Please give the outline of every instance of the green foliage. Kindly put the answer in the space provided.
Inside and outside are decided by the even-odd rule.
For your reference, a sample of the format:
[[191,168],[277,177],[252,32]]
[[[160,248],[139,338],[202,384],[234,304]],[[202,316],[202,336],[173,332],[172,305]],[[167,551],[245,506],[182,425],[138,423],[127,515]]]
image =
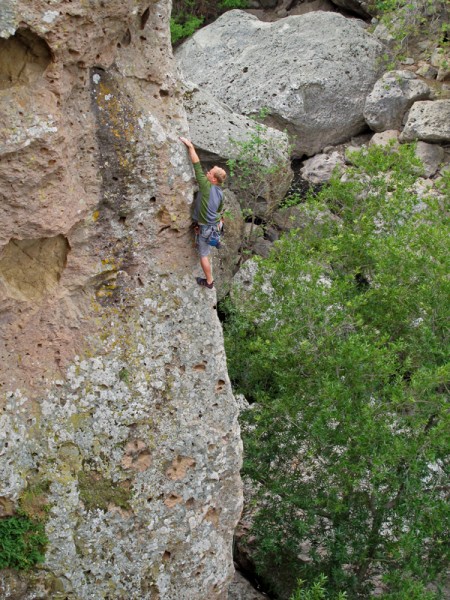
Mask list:
[[382,22],[387,28],[394,39],[393,53],[395,58],[400,59],[405,58],[408,47],[411,41],[420,37],[430,39],[434,45],[449,45],[446,36],[449,18],[449,5],[448,0],[375,0],[373,7],[378,14]]
[[37,520],[42,522],[47,519],[48,512],[50,507],[48,503],[47,496],[49,490],[50,484],[47,480],[43,480],[28,486],[20,497],[19,503],[22,513],[26,515],[33,520]]
[[192,15],[187,15],[182,23],[171,17],[170,23],[171,37],[172,44],[174,44],[181,40],[190,36],[198,29],[199,29],[203,22],[203,18]]
[[31,519],[26,515],[22,513],[17,515],[0,519],[0,569],[7,568],[26,570],[44,561],[44,554],[46,545],[48,541],[46,537],[43,523],[36,520]]
[[297,583],[297,589],[290,600],[346,600],[346,592],[340,593],[336,596],[335,595],[331,596],[326,593],[325,585],[328,578],[322,574],[312,584],[309,588],[305,588],[305,583],[303,580],[299,579]]
[[[242,418],[245,453],[244,474],[253,481],[257,506],[251,534],[255,541],[257,566],[277,592],[275,571],[282,567],[291,573],[291,591],[298,576],[310,584],[323,574],[322,586],[331,597],[345,590],[349,598],[368,597],[375,577],[385,575],[389,600],[413,598],[412,591],[437,578],[448,558],[444,545],[448,536],[449,516],[444,497],[448,420],[445,404],[450,378],[447,308],[450,295],[448,240],[448,216],[439,198],[418,199],[412,187],[422,169],[411,146],[402,145],[397,151],[376,146],[352,155],[353,164],[344,182],[337,176],[315,196],[311,192],[306,203],[311,214],[332,211],[335,219],[313,219],[301,229],[280,240],[269,258],[260,262],[252,294],[237,292],[224,308],[229,312],[224,329],[230,375],[236,389],[254,403]],[[450,177],[443,177],[441,192],[450,197]]]
[[248,3],[247,0],[221,0],[218,5],[220,9],[224,11],[234,9],[244,9],[248,7]]
[[130,382],[130,374],[129,370],[125,367],[123,367],[119,372],[119,379],[124,382],[128,385]]
[[392,576],[386,578],[386,583],[389,583],[390,591],[379,596],[380,600],[435,600],[440,597],[438,594],[432,591],[427,591],[422,583],[409,578],[406,574],[401,574],[401,576],[395,574]]
[[297,192],[293,192],[284,198],[281,204],[280,203],[280,208],[287,208],[301,204],[303,202],[303,198],[301,194]]
[[221,0],[218,2],[215,0],[174,0],[171,20],[170,25],[172,44],[176,44],[182,40],[192,35],[205,22],[210,22],[226,11],[232,9],[242,9],[248,6],[247,0]]

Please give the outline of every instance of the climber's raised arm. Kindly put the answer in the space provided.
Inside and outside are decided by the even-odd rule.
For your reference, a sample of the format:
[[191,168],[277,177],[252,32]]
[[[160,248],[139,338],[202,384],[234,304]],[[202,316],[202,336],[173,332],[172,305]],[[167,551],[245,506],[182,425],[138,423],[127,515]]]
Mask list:
[[193,164],[201,162],[191,141],[186,138],[180,136],[180,140],[185,144],[188,149],[189,155],[191,160]]

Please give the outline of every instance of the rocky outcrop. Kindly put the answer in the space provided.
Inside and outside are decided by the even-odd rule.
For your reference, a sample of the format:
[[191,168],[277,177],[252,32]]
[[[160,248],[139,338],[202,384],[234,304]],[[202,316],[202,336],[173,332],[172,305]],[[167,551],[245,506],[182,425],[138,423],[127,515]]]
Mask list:
[[[186,89],[183,94],[183,104],[186,110],[191,138],[198,150],[206,160],[219,160],[224,161],[228,159],[237,157],[238,149],[236,142],[241,143],[246,141],[255,129],[255,121],[232,111],[228,106],[209,93],[201,90],[192,84],[186,84]],[[287,162],[289,159],[289,142],[286,134],[277,130],[267,127],[264,132],[264,136],[280,149],[285,155]]]
[[215,310],[216,296],[194,283],[198,260],[191,243],[189,211],[193,196],[192,169],[178,135],[187,135],[187,126],[171,52],[168,28],[170,3],[129,0],[54,2],[4,0],[0,17],[0,325],[0,505],[4,518],[11,518],[27,505],[31,518],[42,518],[48,540],[44,564],[22,574],[9,569],[0,573],[1,598],[107,598],[189,600],[224,598],[233,573],[231,551],[232,533],[241,509],[240,444],[237,410],[228,379],[220,325]]
[[364,116],[367,123],[373,131],[378,132],[389,130],[401,129],[403,116],[415,101],[429,99],[431,92],[429,86],[424,82],[418,79],[415,74],[409,71],[390,71],[384,75],[375,85],[372,91],[366,99],[364,110]]
[[304,180],[314,184],[324,183],[330,180],[335,169],[343,166],[344,162],[343,158],[338,152],[334,151],[329,154],[319,154],[305,161],[301,170],[301,174]]
[[384,146],[392,144],[398,144],[399,137],[400,133],[398,130],[389,130],[379,133],[375,133],[370,140],[369,145],[379,145]]
[[436,144],[430,144],[419,141],[416,146],[416,155],[421,161],[424,167],[424,177],[431,177],[436,174],[439,167],[443,164],[445,156],[444,148]]
[[448,48],[437,47],[433,52],[430,60],[432,68],[433,67],[437,69],[436,77],[438,81],[444,81],[450,79],[450,52]]
[[234,10],[224,14],[215,22],[199,31],[176,51],[177,61],[184,76],[229,105],[232,110],[241,114],[257,114],[262,107],[269,108],[270,116],[266,123],[288,131],[294,136],[296,156],[315,154],[327,145],[340,143],[365,128],[363,112],[366,97],[380,74],[383,46],[373,38],[357,23],[334,13],[317,12],[302,16],[291,16],[273,23],[265,23],[246,13]]
[[406,123],[402,133],[400,137],[401,141],[408,142],[416,139],[427,142],[440,143],[446,143],[450,141],[450,100],[438,100],[433,102],[429,101],[416,102],[409,111]]

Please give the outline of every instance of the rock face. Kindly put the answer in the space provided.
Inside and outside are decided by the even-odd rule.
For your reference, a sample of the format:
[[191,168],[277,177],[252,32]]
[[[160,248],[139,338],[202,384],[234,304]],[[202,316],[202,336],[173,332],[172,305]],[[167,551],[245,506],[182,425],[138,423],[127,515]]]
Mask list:
[[228,600],[262,600],[267,599],[267,596],[260,593],[252,587],[250,583],[238,572],[236,572],[235,577],[230,587]]
[[428,101],[416,102],[412,107],[408,114],[407,121],[400,137],[401,141],[406,142],[412,141],[416,139],[427,142],[440,143],[445,143],[450,141],[450,100],[439,100],[435,101]]
[[424,167],[425,172],[424,173],[425,177],[432,177],[437,171],[444,161],[445,155],[444,149],[440,146],[435,144],[430,144],[419,141],[416,147],[416,155],[421,161]]
[[228,379],[221,330],[215,310],[216,294],[199,288],[193,278],[199,265],[188,232],[193,191],[191,166],[178,136],[187,134],[187,123],[175,74],[168,33],[169,1],[118,0],[85,2],[4,0],[0,16],[0,297],[0,506],[3,518],[11,518],[28,495],[38,498],[31,512],[43,514],[48,543],[43,566],[22,574],[9,569],[0,573],[0,598],[85,598],[189,600],[224,598],[233,573],[231,550],[233,530],[240,513],[242,497],[239,475],[241,449],[236,406]]
[[[231,140],[241,142],[247,139],[254,128],[254,122],[249,118],[233,112],[228,106],[221,102],[211,94],[200,89],[196,86],[187,84],[187,88],[183,95],[183,102],[188,120],[191,138],[197,150],[201,152],[203,158],[207,160],[218,160],[225,161],[230,158],[235,158],[237,154],[236,148]],[[288,143],[287,136],[277,130],[267,128],[269,137],[274,137],[285,149],[288,160]]]
[[307,181],[314,184],[324,183],[330,180],[336,167],[343,166],[344,160],[338,152],[333,152],[330,154],[319,154],[305,161],[301,170],[302,177]]
[[383,46],[362,29],[358,24],[335,13],[316,12],[301,16],[291,16],[273,23],[260,22],[256,17],[234,9],[224,14],[212,24],[199,31],[176,51],[177,61],[184,76],[212,94],[240,114],[257,114],[263,106],[270,110],[269,124],[288,131],[294,136],[295,154],[299,156],[315,154],[327,145],[338,143],[361,131],[365,126],[363,114],[365,99],[380,74]]
[[364,109],[364,116],[367,123],[373,131],[378,132],[389,130],[401,129],[403,117],[405,113],[412,105],[415,101],[429,99],[431,91],[427,84],[417,79],[414,73],[407,71],[391,71],[383,76],[375,85],[372,91],[367,98]]

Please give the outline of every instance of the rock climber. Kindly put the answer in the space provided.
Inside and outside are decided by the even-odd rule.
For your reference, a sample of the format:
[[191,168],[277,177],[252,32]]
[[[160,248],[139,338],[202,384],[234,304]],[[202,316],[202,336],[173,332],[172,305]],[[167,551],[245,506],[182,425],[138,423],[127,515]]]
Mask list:
[[205,277],[197,277],[196,280],[199,285],[212,289],[214,284],[209,256],[212,246],[208,243],[214,231],[216,232],[220,231],[221,225],[221,215],[223,208],[223,192],[221,187],[226,178],[226,172],[222,168],[215,166],[205,174],[203,173],[200,161],[192,142],[186,138],[180,136],[180,140],[186,145],[193,165],[196,178],[199,186],[199,190],[194,203],[193,218],[198,236],[198,249],[200,257],[200,263],[204,273]]

